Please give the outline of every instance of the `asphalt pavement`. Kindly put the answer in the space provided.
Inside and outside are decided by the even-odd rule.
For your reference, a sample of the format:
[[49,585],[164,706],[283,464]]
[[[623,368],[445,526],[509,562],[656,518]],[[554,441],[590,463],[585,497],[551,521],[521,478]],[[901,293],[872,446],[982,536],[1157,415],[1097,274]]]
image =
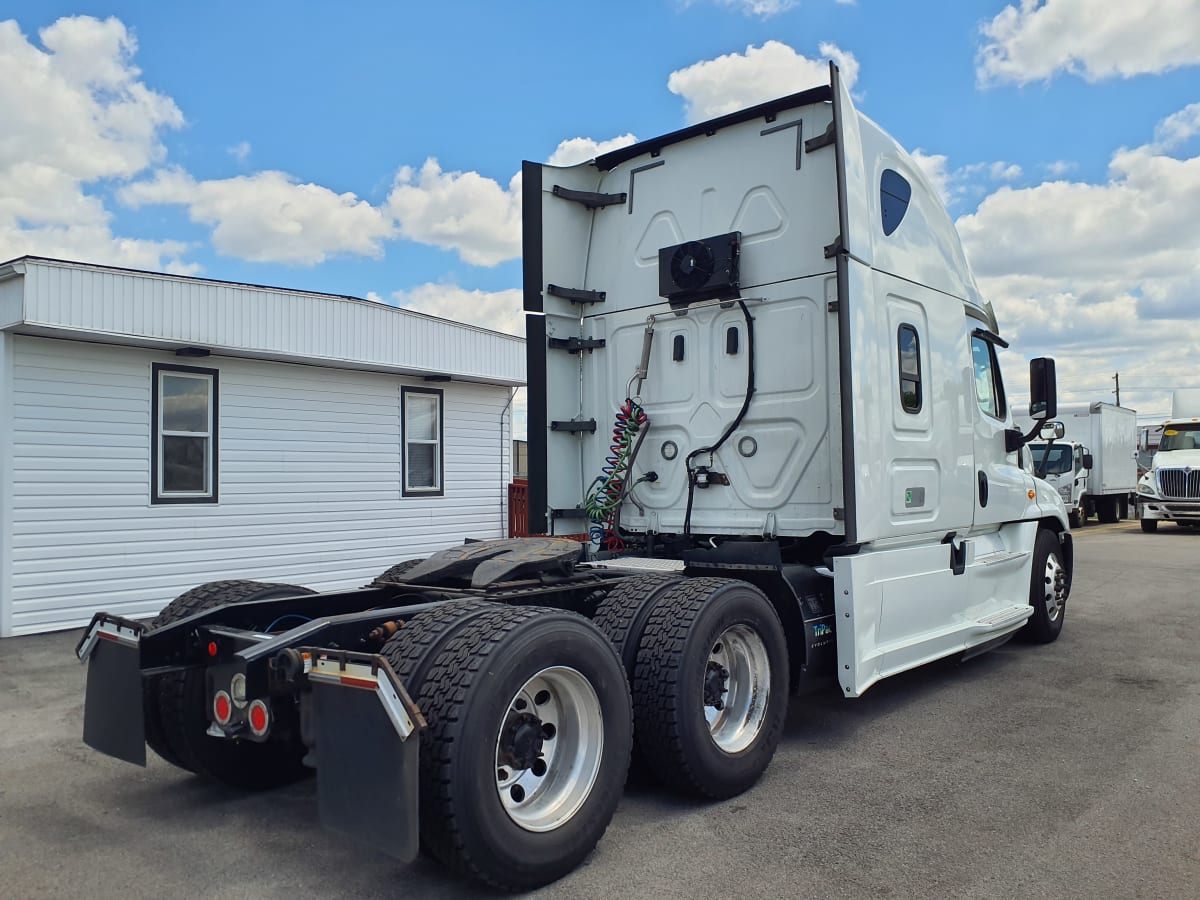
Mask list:
[[[946,661],[881,682],[860,699],[846,700],[832,683],[794,697],[783,742],[763,781],[745,795],[717,805],[678,798],[652,784],[632,782],[605,837],[583,867],[537,894],[548,897],[1017,897],[1194,898],[1200,896],[1200,537],[1167,524],[1152,536],[1129,522],[1085,528],[1076,533],[1076,579],[1062,637],[1048,647],[1012,643],[962,664]],[[84,669],[72,658],[75,632],[0,640],[0,897],[175,898],[428,897],[485,895],[429,861],[403,866],[319,828],[312,781],[252,797],[202,782],[152,756],[145,770],[102,756],[81,744]]]

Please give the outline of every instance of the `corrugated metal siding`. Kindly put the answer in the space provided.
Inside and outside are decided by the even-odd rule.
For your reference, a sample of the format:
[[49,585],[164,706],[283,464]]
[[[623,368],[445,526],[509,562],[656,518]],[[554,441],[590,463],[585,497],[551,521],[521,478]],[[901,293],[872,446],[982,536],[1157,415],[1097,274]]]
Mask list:
[[16,335],[14,343],[12,634],[81,626],[99,609],[136,618],[153,614],[177,594],[201,582],[224,578],[274,580],[327,590],[361,585],[395,562],[462,542],[462,538],[503,536],[511,435],[504,410],[510,396],[507,387],[445,383],[445,496],[429,498],[400,497],[400,389],[402,384],[429,385],[399,376],[220,357],[185,361],[220,370],[219,505],[149,505],[151,362],[178,362],[172,354]]
[[145,340],[160,340],[245,353],[281,355],[292,358],[441,373],[505,384],[524,383],[524,340],[371,302],[334,296],[29,260],[24,279],[24,321],[29,325]]

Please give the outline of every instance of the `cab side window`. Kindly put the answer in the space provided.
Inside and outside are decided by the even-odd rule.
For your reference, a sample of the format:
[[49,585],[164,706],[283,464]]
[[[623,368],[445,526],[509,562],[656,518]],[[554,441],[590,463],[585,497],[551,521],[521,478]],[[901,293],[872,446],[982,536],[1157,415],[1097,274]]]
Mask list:
[[899,389],[902,408],[909,413],[916,413],[921,410],[923,401],[922,394],[919,338],[915,327],[909,324],[901,324],[898,330]]
[[979,405],[984,413],[996,419],[1004,419],[1006,411],[1005,398],[994,348],[990,342],[978,336],[972,336],[971,343],[973,370],[976,394]]

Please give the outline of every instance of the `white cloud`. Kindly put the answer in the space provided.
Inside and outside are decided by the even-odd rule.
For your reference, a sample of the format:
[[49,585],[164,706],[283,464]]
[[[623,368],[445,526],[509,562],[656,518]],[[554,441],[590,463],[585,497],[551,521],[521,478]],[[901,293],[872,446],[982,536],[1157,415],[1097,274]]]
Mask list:
[[1152,148],[1161,151],[1171,151],[1183,145],[1200,131],[1200,103],[1193,103],[1163,120],[1156,126]]
[[798,5],[798,0],[716,0],[722,6],[739,10],[748,16],[754,16],[762,19],[766,19],[787,11]]
[[668,80],[668,89],[685,100],[687,119],[692,122],[702,121],[785,95],[828,83],[828,61],[832,58],[838,65],[844,83],[849,90],[857,80],[859,65],[854,55],[830,43],[822,43],[819,48],[821,58],[809,59],[779,41],[767,41],[760,47],[748,46],[744,54],[731,53],[672,72]]
[[245,163],[248,159],[252,151],[252,146],[248,141],[243,141],[231,147],[227,148],[227,152],[236,159],[239,163]]
[[1002,161],[973,163],[954,169],[950,169],[948,157],[943,154],[930,154],[918,147],[911,155],[948,207],[955,204],[971,193],[983,193],[982,181],[1013,181],[1022,177],[1023,171],[1019,165]]
[[951,203],[951,174],[948,169],[948,157],[943,154],[930,154],[917,147],[910,155],[939,194],[946,205]]
[[226,179],[198,182],[180,168],[160,169],[151,180],[128,185],[118,193],[122,202],[134,207],[150,204],[179,204],[187,207],[190,220],[212,226],[212,242],[220,253],[255,262],[269,262],[311,265],[325,261],[331,254],[348,253],[376,257],[382,255],[382,241],[395,233],[393,223],[379,210],[350,193],[337,194],[321,185],[299,183],[284,173],[268,171]]
[[[957,225],[983,293],[991,299],[1015,353],[1024,358],[1046,354],[1057,356],[1068,399],[1088,399],[1087,393],[1121,371],[1123,404],[1164,407],[1166,392],[1136,391],[1136,385],[1195,384],[1194,348],[1200,340],[1200,221],[1192,213],[1200,203],[1200,156],[1175,160],[1154,143],[1113,153],[1107,179],[1101,184],[1057,180],[1021,189],[1004,187],[982,200],[976,212],[959,218]],[[1156,136],[1176,132],[1170,118],[1161,123]],[[1023,385],[1024,375],[1013,371],[1009,377]],[[1084,390],[1072,398],[1073,385]]]
[[456,251],[463,260],[472,265],[491,266],[516,257],[520,252],[521,183],[519,172],[511,178],[507,188],[477,172],[444,172],[435,158],[428,158],[419,171],[405,165],[398,172],[385,206],[397,222],[400,235],[418,242]]
[[1111,78],[1160,73],[1184,66],[1200,64],[1200,5],[1193,0],[1157,0],[1151,5],[1128,2],[1098,2],[1094,0],[1020,0],[1020,6],[1008,5],[981,29],[985,39],[976,56],[977,81],[983,86],[1005,83],[1023,84],[1049,79],[1061,71],[1079,76],[1090,82]]
[[391,297],[395,305],[465,324],[469,324],[523,337],[525,332],[522,290],[510,289],[493,292],[467,289],[451,284],[426,283],[410,289],[394,292]]
[[636,143],[637,139],[633,134],[628,133],[599,143],[591,138],[579,137],[562,141],[547,161],[550,166],[569,166],[588,161],[602,154]]
[[130,178],[166,157],[160,133],[183,126],[183,116],[173,100],[146,87],[132,61],[138,44],[119,20],[80,16],[60,19],[39,32],[41,48],[30,42],[15,21],[0,22],[0,155],[0,259],[26,254],[65,257],[139,268],[195,271],[179,259],[186,246],[178,241],[141,240],[113,235],[104,203],[88,190]]
[[1078,168],[1077,162],[1058,160],[1044,165],[1045,172],[1055,179],[1059,178]]

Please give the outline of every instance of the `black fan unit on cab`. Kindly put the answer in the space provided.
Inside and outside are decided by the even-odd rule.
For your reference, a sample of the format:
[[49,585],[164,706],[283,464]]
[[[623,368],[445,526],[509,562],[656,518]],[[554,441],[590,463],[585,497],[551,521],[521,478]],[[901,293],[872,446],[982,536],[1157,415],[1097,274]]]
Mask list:
[[739,296],[739,258],[740,232],[732,232],[659,249],[659,277],[660,295],[675,305],[710,299],[730,299]]

